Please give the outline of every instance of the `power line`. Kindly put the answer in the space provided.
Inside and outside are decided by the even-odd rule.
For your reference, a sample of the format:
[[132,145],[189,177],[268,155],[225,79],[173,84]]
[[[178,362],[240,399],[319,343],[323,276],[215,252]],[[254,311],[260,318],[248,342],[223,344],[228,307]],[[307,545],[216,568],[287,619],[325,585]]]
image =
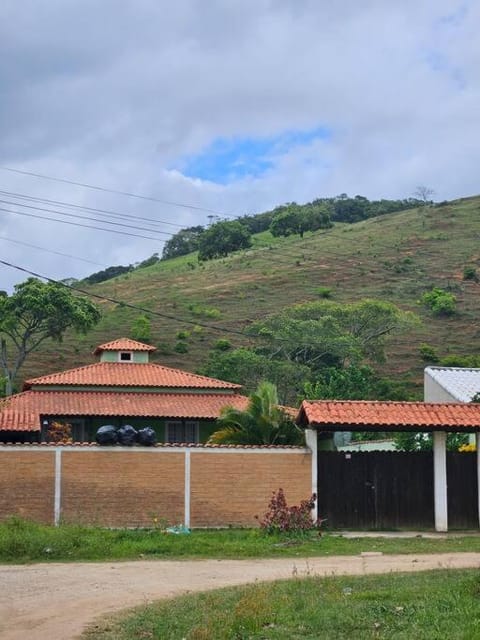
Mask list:
[[127,228],[165,235],[170,237],[173,234],[145,227],[110,221],[87,216],[60,211],[47,208],[13,202],[0,199],[0,203],[12,206],[21,207],[39,211],[61,215],[66,217],[97,222]]
[[0,166],[0,170],[57,182],[68,184],[99,191],[116,194],[159,203],[174,206],[212,213],[213,214],[228,217],[238,217],[233,214],[229,214],[212,209],[195,205],[166,200],[149,196],[104,187],[75,181],[63,178],[54,177],[43,174],[2,166]]
[[108,266],[85,258],[65,253],[60,252],[50,249],[10,238],[0,236],[0,240],[1,240],[35,249],[60,256],[69,258],[81,261],[97,266],[104,267]]
[[98,230],[116,234],[139,238],[157,242],[161,242],[161,239],[146,236],[113,229],[107,229],[100,227],[62,220],[60,220],[46,216],[41,216],[36,214],[18,211],[14,211],[0,207],[0,212],[23,216],[37,219],[53,221],[53,222],[90,229]]
[[210,330],[239,335],[250,339],[253,337],[241,331],[215,325],[210,325],[197,321],[190,320],[152,310],[106,296],[87,291],[83,289],[70,285],[12,263],[0,259],[0,264],[20,271],[54,284],[56,284],[87,296],[106,301],[162,318],[195,326],[199,326]]
[[179,228],[183,228],[183,225],[162,220],[157,220],[152,218],[148,218],[132,214],[120,213],[116,211],[102,209],[60,201],[35,196],[0,190],[0,194],[4,196],[18,198],[31,201],[57,205],[61,206],[110,215],[112,217],[140,220],[150,222],[154,224],[163,224]]

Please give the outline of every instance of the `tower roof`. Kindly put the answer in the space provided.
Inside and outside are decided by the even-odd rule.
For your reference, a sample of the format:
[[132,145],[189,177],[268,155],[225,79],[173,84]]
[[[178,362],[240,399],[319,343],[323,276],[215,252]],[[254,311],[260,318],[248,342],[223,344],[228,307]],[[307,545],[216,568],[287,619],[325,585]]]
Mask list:
[[105,351],[131,351],[152,352],[156,350],[156,348],[150,345],[128,338],[122,338],[105,343],[96,347],[93,355],[97,355]]

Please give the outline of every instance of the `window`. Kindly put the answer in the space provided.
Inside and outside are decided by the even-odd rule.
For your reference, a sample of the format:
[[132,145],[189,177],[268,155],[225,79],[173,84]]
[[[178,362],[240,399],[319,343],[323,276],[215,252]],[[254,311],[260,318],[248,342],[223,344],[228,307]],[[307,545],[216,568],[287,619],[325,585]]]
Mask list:
[[199,423],[195,421],[182,421],[167,421],[165,425],[165,441],[169,443],[199,443]]
[[133,359],[132,354],[133,356],[132,352],[119,352],[119,361],[124,362],[131,362]]

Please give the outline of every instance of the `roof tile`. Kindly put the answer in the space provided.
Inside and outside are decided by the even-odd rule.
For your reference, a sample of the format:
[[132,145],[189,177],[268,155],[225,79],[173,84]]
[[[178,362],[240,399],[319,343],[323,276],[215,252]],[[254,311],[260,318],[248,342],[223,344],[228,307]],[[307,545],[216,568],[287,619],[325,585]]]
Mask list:
[[44,385],[89,386],[104,387],[108,386],[121,387],[187,388],[206,389],[241,389],[240,385],[203,376],[153,363],[109,362],[101,362],[93,364],[27,380],[24,385],[24,389]]
[[243,411],[248,403],[248,398],[240,395],[176,393],[172,394],[100,392],[43,391],[26,391],[11,397],[5,409],[0,413],[0,431],[39,431],[41,416],[100,416],[189,418],[196,419],[216,419],[224,406],[232,406]]
[[104,351],[149,351],[151,352],[156,350],[156,348],[150,345],[128,338],[121,338],[116,340],[105,343],[96,347],[95,351],[93,353],[96,355]]
[[344,401],[303,401],[298,419],[315,427],[327,426],[374,426],[391,427],[392,432],[399,427],[410,427],[434,429],[449,428],[467,429],[474,427],[480,428],[480,404],[443,404],[416,402],[345,401]]

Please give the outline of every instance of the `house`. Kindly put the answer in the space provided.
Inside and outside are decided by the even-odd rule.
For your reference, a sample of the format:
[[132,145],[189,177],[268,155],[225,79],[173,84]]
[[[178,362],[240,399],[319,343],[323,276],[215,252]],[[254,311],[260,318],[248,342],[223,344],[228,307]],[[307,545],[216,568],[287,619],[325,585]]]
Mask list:
[[480,393],[480,368],[474,368],[446,367],[436,366],[430,366],[425,368],[424,375],[424,398],[425,402],[443,403],[469,403],[477,393]]
[[148,360],[156,348],[125,337],[98,346],[93,353],[99,358],[96,363],[27,380],[21,392],[8,399],[0,412],[0,442],[32,442],[45,441],[49,426],[54,420],[72,425],[72,440],[83,442],[93,441],[98,427],[108,424],[119,426],[129,424],[137,428],[150,427],[154,429],[160,442],[177,443],[204,443],[215,429],[215,421],[223,407],[230,406],[240,409],[247,408],[248,398],[240,394],[240,385],[203,376],[153,363]]
[[[424,373],[424,398],[425,402],[439,403],[470,403],[476,394],[480,394],[480,368],[474,368],[446,367],[436,366],[430,366],[425,368]],[[470,435],[469,440],[470,444],[474,444],[475,440],[474,436]]]

